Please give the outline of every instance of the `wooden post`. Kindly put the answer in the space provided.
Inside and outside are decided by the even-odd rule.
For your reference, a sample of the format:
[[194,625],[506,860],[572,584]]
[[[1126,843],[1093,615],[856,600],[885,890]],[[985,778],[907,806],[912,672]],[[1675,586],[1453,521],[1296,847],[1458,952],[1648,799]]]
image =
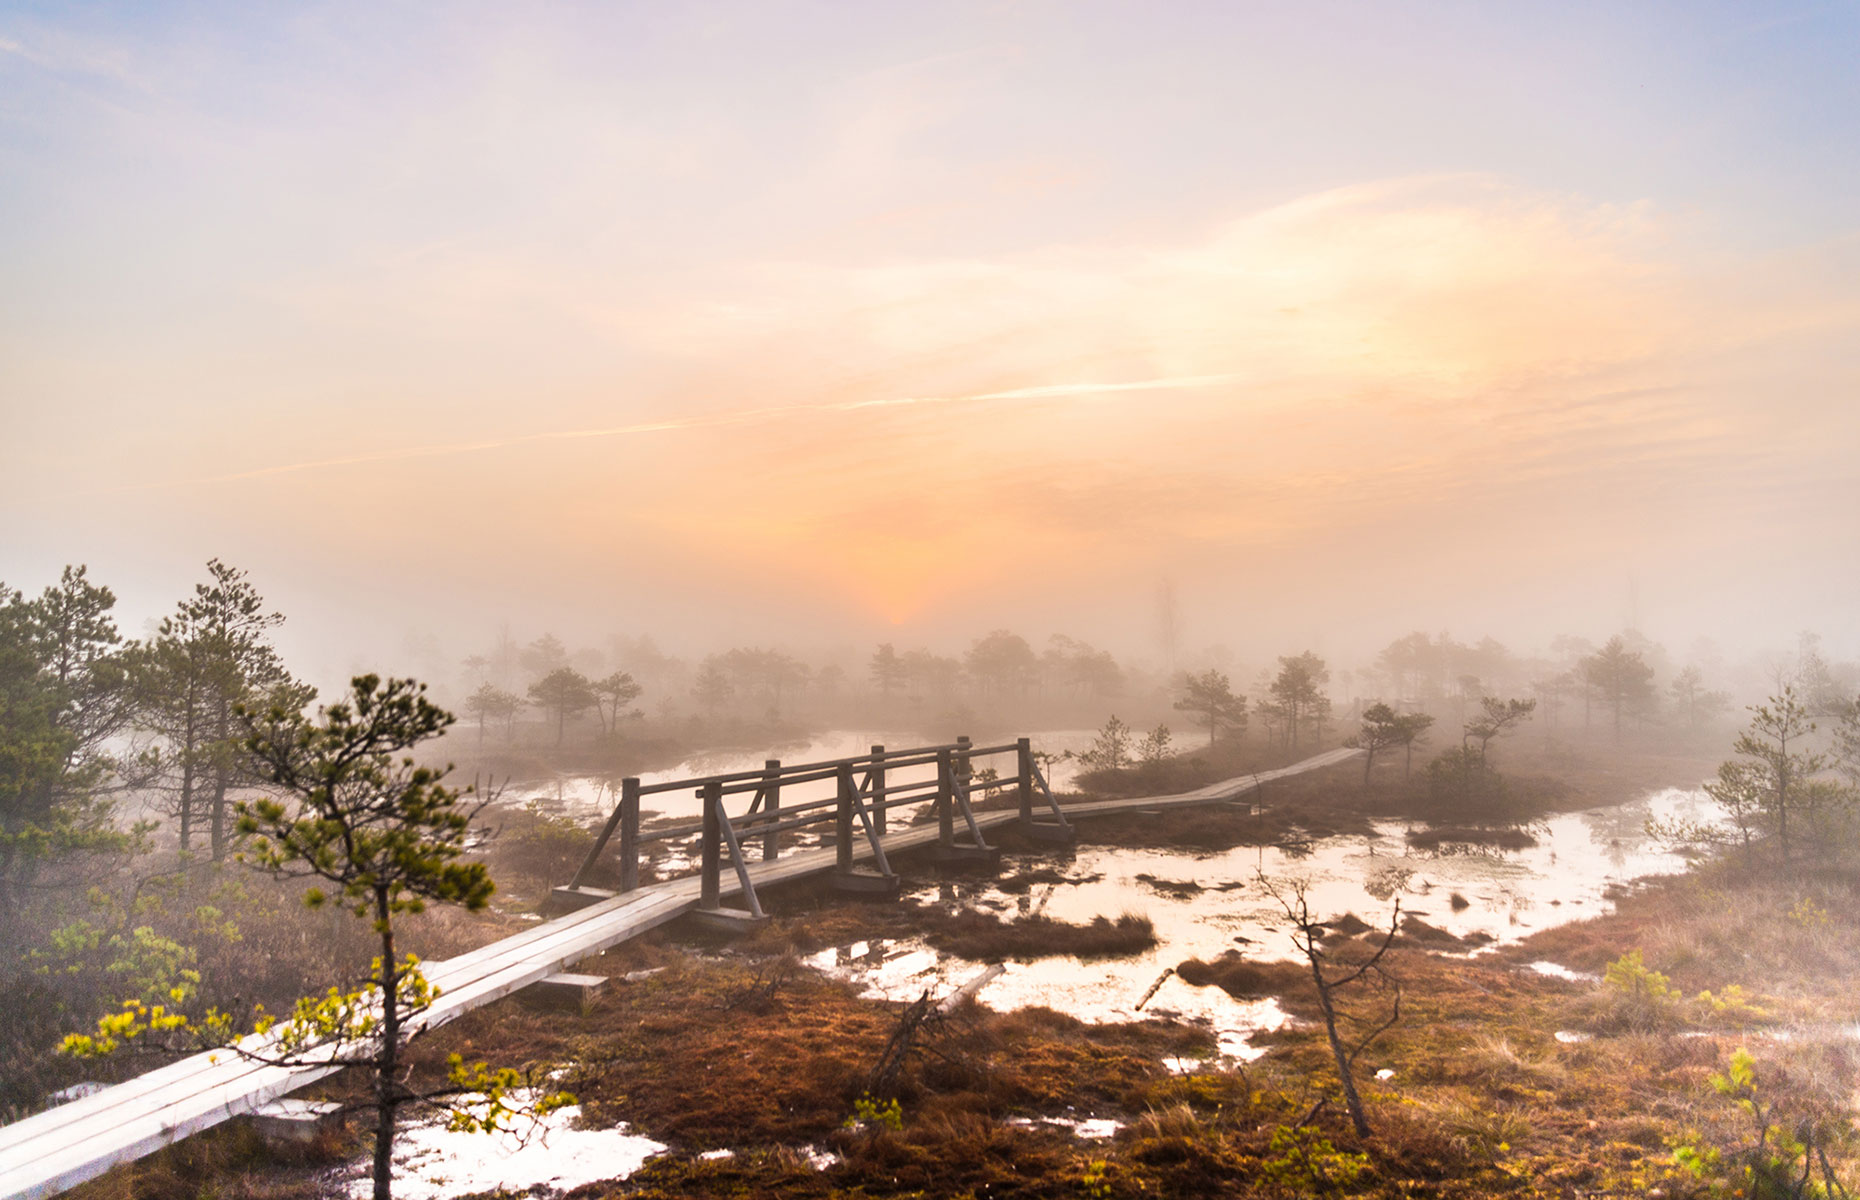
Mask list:
[[838,773],[838,801],[836,815],[836,845],[837,849],[836,868],[841,875],[850,873],[854,864],[852,839],[853,825],[853,784],[850,768],[844,768]]
[[1030,738],[1022,737],[1017,740],[1018,792],[1019,821],[1023,829],[1031,824],[1033,819],[1033,761]]
[[634,776],[622,780],[622,796],[620,806],[620,891],[636,890],[639,883],[638,840],[640,813],[640,780]]
[[869,770],[870,788],[870,802],[873,824],[878,835],[883,836],[887,830],[886,807],[886,774],[883,745],[871,745],[873,762]]
[[957,737],[957,748],[955,752],[955,763],[957,776],[965,786],[970,782],[973,772],[969,751],[972,744],[971,738],[966,735]]
[[721,831],[718,808],[721,801],[721,782],[711,781],[702,788],[703,804],[703,825],[701,839],[701,891],[699,909],[714,910],[720,907],[720,885]]
[[764,861],[776,860],[779,850],[779,831],[772,828],[773,824],[779,820],[780,800],[780,759],[766,759],[765,763],[764,812],[771,822],[771,830],[764,834],[762,841],[762,856]]
[[936,804],[938,823],[938,844],[945,852],[953,846],[953,807],[955,768],[951,750],[943,750],[938,752],[938,784]]

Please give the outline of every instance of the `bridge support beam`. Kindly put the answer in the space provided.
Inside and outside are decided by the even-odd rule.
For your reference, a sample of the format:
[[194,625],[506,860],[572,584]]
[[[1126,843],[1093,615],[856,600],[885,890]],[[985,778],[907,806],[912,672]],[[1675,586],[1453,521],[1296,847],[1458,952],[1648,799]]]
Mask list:
[[638,887],[638,842],[640,807],[640,779],[633,777],[622,779],[620,799],[591,848],[565,889],[557,888],[557,892],[586,890],[586,884],[615,832],[620,832],[620,891],[631,891]]
[[[958,739],[956,750],[940,751],[938,758],[938,790],[936,803],[938,820],[938,842],[931,852],[932,861],[944,866],[977,866],[991,868],[998,864],[1001,851],[986,841],[974,817],[970,802],[969,782],[972,775],[968,752],[970,740],[967,736]],[[959,812],[971,837],[967,843],[955,839],[955,820]]]
[[[701,924],[713,929],[736,932],[764,924],[768,921],[749,875],[742,848],[724,808],[721,782],[713,779],[702,788],[703,818],[701,837],[701,867],[700,900],[693,916]],[[727,844],[746,909],[727,909],[721,906],[721,858]]]
[[[1076,839],[1076,831],[1057,804],[1033,757],[1030,738],[1017,738],[1017,761],[1018,769],[1017,790],[1019,806],[1017,832],[1031,840],[1056,844],[1072,844]],[[1044,795],[1053,820],[1035,820],[1035,785]]]
[[[868,896],[895,897],[901,890],[900,878],[891,868],[872,815],[862,796],[862,788],[855,783],[852,764],[844,762],[839,768],[835,829],[836,859],[833,883],[837,890]],[[871,870],[855,870],[854,829],[855,819],[862,828],[874,862]],[[874,781],[869,773],[866,786],[871,787]]]

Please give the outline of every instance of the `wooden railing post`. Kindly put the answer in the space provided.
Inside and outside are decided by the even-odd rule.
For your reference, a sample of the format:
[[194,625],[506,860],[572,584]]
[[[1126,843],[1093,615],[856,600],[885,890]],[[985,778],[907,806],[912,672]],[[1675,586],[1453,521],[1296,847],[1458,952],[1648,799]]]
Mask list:
[[838,872],[843,875],[851,872],[854,862],[852,837],[853,831],[853,795],[854,785],[850,767],[842,767],[838,773],[838,800],[836,816],[836,867]]
[[1030,737],[1022,737],[1017,740],[1018,794],[1019,821],[1023,829],[1033,822],[1033,761]]
[[884,762],[884,745],[871,745],[872,763],[869,771],[871,815],[877,835],[883,836],[887,831],[886,808],[886,770]]
[[699,908],[703,910],[714,910],[720,907],[720,893],[721,825],[720,821],[721,783],[713,780],[703,786],[703,824],[701,838],[701,890]]
[[938,751],[938,783],[936,805],[938,824],[938,845],[947,851],[953,844],[953,816],[955,768],[952,752],[948,750]]
[[634,776],[622,780],[622,795],[620,805],[620,891],[635,890],[639,884],[638,840],[640,816],[640,780]]
[[780,784],[780,759],[766,759],[765,763],[764,810],[771,823],[770,830],[762,838],[762,855],[764,862],[777,859],[779,851],[779,831],[773,827],[779,820],[781,782]]
[[964,735],[957,738],[957,748],[955,752],[955,763],[957,775],[966,789],[973,776],[973,770],[969,752],[972,745],[971,737]]

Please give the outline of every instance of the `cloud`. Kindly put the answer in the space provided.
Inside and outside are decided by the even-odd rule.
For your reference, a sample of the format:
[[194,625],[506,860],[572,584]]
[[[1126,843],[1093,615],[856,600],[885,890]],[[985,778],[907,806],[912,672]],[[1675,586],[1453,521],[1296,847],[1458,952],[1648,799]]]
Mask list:
[[[189,505],[312,530],[445,495],[456,530],[421,550],[428,560],[465,559],[475,545],[520,546],[531,573],[569,578],[652,557],[677,578],[754,580],[900,621],[983,603],[1012,589],[1046,589],[1057,605],[1103,591],[1116,570],[1224,580],[1274,568],[1313,572],[1299,587],[1330,587],[1356,570],[1407,580],[1416,597],[1467,594],[1466,574],[1483,553],[1513,579],[1541,570],[1611,571],[1636,558],[1687,580],[1719,548],[1780,528],[1804,550],[1830,537],[1853,486],[1845,449],[1860,442],[1851,396],[1860,312],[1845,244],[1786,259],[1724,252],[1694,221],[1647,206],[1597,205],[1464,174],[1390,180],[1325,192],[1185,232],[1171,242],[1113,240],[1000,255],[837,262],[833,255],[717,266],[696,276],[638,276],[450,240],[364,269],[338,268],[289,293],[301,327],[364,331],[374,349],[334,370],[306,352],[278,372],[296,393],[351,393],[355,418],[296,423],[253,409],[233,468],[176,469]],[[433,329],[447,331],[437,373],[397,346],[425,346]],[[433,419],[457,435],[422,441],[416,431]],[[395,394],[405,378],[426,390],[418,402]]]

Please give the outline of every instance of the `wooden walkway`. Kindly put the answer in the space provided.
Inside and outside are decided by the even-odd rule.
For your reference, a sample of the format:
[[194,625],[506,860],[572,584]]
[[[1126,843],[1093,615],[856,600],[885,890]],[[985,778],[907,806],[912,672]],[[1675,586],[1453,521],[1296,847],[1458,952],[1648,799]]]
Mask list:
[[[341,1069],[333,1066],[281,1067],[255,1062],[230,1049],[193,1056],[61,1106],[0,1127],[0,1200],[30,1200],[55,1195],[120,1164],[282,1097]],[[433,1006],[415,1018],[415,1028],[430,1029],[533,984],[699,907],[701,880],[693,875],[641,886],[453,959],[423,964],[428,978],[441,991]],[[1343,762],[1361,751],[1340,748],[1273,771],[1228,780],[1187,793],[1066,805],[1063,812],[1070,818],[1235,799],[1265,782]],[[747,866],[756,889],[829,872],[838,866],[837,848],[831,845]],[[884,851],[894,853],[936,844],[940,832],[935,822],[897,829],[882,836]],[[985,830],[1017,821],[1016,810],[975,812],[975,822]],[[725,892],[739,890],[726,881]]]

